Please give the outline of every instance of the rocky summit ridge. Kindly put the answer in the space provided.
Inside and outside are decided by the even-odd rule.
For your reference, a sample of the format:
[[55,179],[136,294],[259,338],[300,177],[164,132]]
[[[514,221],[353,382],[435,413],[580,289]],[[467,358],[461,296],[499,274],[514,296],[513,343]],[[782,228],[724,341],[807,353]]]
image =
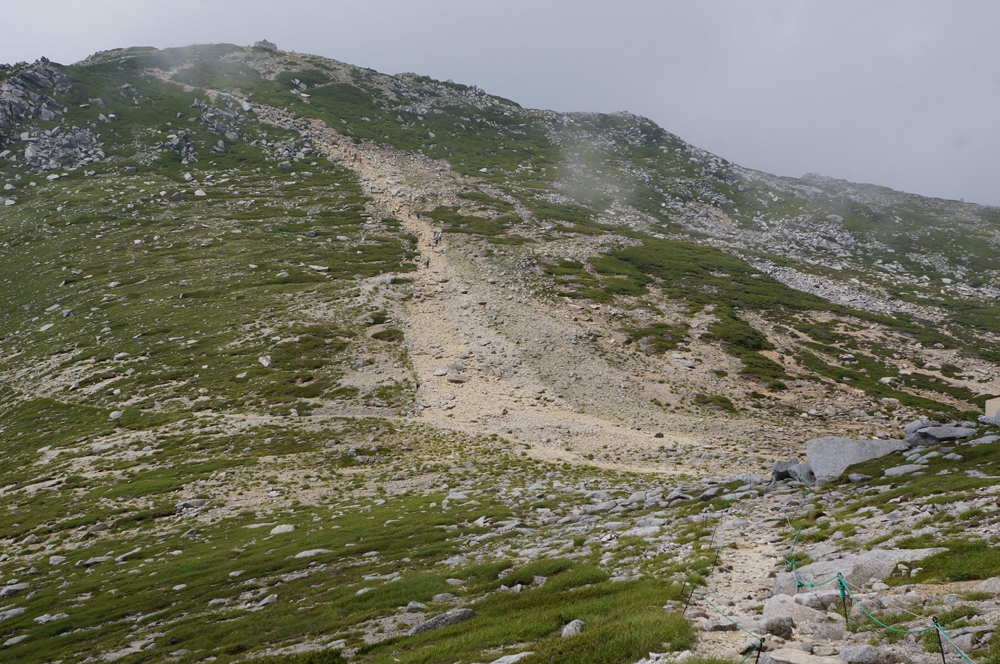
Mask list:
[[922,662],[944,661],[994,660],[1000,572],[996,530],[999,426],[981,410],[997,389],[998,210],[816,176],[781,178],[732,165],[633,114],[560,113],[528,109],[477,88],[406,73],[392,76],[261,42],[252,47],[221,45],[106,50],[69,67],[43,60],[0,68],[0,659],[21,662],[699,662],[749,659],[796,664]]

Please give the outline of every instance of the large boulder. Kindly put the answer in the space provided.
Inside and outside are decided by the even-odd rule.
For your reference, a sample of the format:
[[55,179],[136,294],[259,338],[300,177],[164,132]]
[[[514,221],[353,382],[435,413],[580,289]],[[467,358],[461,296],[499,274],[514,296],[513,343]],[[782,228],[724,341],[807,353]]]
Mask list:
[[906,436],[922,429],[941,426],[943,425],[940,423],[935,421],[922,419],[920,420],[916,420],[907,425],[904,430]]
[[759,661],[759,664],[846,664],[840,659],[813,655],[801,650],[793,648],[781,648],[773,651],[761,653]]
[[814,483],[816,479],[809,462],[796,464],[787,470],[792,479],[804,483],[809,484]]
[[799,464],[801,462],[796,458],[791,458],[791,459],[775,461],[772,466],[772,478],[775,482],[786,479],[790,479],[789,469]]
[[[839,571],[847,582],[859,587],[874,579],[880,581],[888,577],[900,562],[910,563],[947,550],[941,547],[924,549],[883,550],[879,549],[858,554],[847,554],[836,560],[812,563],[797,569],[799,578],[804,583],[820,583],[836,577]],[[807,587],[798,588],[795,573],[779,573],[773,583],[773,595],[795,595],[798,591],[807,592],[811,590]],[[835,588],[835,583],[831,583],[831,588]]]
[[956,440],[970,437],[978,433],[977,429],[955,426],[935,426],[933,427],[923,428],[907,435],[904,440],[909,447],[927,446],[938,442]]
[[775,593],[772,597],[766,600],[762,611],[765,623],[774,618],[789,618],[796,624],[828,622],[828,618],[824,613],[795,602],[791,594],[781,594]]
[[851,465],[882,457],[895,452],[908,449],[908,445],[902,441],[892,440],[857,440],[844,437],[831,436],[813,439],[807,442],[807,455],[817,486],[835,480]]
[[787,616],[775,616],[764,620],[764,629],[767,633],[784,639],[788,639],[792,638],[794,629],[794,622],[792,618]]

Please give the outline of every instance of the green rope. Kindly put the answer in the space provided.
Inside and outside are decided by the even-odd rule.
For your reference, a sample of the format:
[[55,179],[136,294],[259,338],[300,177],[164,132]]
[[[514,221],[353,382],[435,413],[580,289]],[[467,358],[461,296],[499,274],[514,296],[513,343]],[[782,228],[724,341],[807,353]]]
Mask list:
[[761,642],[761,637],[758,636],[747,630],[727,616],[720,610],[706,597],[695,588],[693,588],[694,592],[696,593],[718,613],[724,618],[735,626],[740,630],[746,633]]
[[954,643],[947,634],[944,629],[940,628],[940,625],[935,621],[935,627],[961,656],[968,664],[973,664],[973,662],[967,657],[965,653],[960,650]]
[[841,578],[840,583],[842,587],[850,596],[856,605],[860,607],[863,612],[876,623],[889,630],[894,632],[906,634],[917,634],[937,629],[935,626],[919,630],[900,630],[883,623],[869,613],[865,608],[854,596],[846,582],[846,581]]
[[788,553],[783,556],[783,560],[785,561],[785,565],[786,571],[790,571],[788,565],[788,556],[791,556],[795,549],[798,543],[801,534],[802,528],[799,528],[796,533],[795,537],[793,541],[792,546]]

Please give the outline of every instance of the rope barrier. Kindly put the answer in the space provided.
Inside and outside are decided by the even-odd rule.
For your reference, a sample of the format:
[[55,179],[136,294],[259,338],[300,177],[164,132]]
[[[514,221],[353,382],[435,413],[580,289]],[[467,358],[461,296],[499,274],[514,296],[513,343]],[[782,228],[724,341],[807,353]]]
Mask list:
[[838,574],[839,581],[843,590],[846,590],[855,604],[872,620],[881,626],[891,631],[906,634],[918,634],[930,631],[935,629],[935,627],[931,627],[919,630],[901,630],[890,626],[883,623],[869,613],[853,594],[850,589],[849,584]]
[[693,591],[697,594],[713,609],[729,622],[735,626],[741,631],[762,642],[763,638],[749,631],[743,627],[726,615],[720,610],[706,597],[696,589]]
[[[959,654],[966,664],[974,664],[967,655],[959,649],[934,617],[932,627],[915,630],[904,630],[893,627],[884,623],[871,614],[855,596],[851,590],[852,586],[861,591],[862,589],[849,583],[840,572],[828,579],[817,582],[805,582],[799,574],[793,554],[800,540],[802,527],[795,529],[792,523],[804,502],[800,501],[790,518],[787,509],[783,512],[788,527],[795,530],[795,536],[790,550],[782,558],[786,571],[793,573],[796,581],[796,587],[816,588],[836,581],[841,599],[844,603],[845,619],[849,618],[847,604],[848,597],[856,604],[867,617],[880,626],[890,631],[903,634],[922,634],[933,630],[937,632],[939,645],[944,663],[943,637]],[[718,530],[718,524],[713,532],[710,546],[715,546],[716,554],[712,562],[705,564],[685,579],[681,587],[692,586],[684,611],[686,611],[693,595],[696,594],[716,612],[739,629],[757,640],[757,644],[740,660],[739,664],[745,664],[751,655],[757,654],[758,661],[764,645],[764,639],[745,629],[715,606],[691,581],[707,567],[713,566],[718,559],[721,548],[715,544]],[[924,617],[904,609],[894,607],[919,619]]]

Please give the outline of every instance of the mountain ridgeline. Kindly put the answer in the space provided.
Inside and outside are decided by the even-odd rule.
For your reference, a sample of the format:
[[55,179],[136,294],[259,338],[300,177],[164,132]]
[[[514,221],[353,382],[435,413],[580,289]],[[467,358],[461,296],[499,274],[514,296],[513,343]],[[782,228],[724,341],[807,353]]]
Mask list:
[[[696,629],[685,603],[693,586],[727,601],[742,630],[770,634],[766,649],[777,662],[784,642],[809,643],[814,658],[843,654],[871,626],[860,606],[890,621],[889,605],[864,597],[838,621],[819,593],[785,626],[786,577],[761,585],[790,544],[814,547],[800,565],[893,558],[885,572],[845,574],[862,594],[883,581],[906,592],[913,615],[937,610],[926,584],[957,584],[946,632],[995,659],[981,626],[995,623],[997,587],[976,584],[1000,574],[990,465],[999,461],[994,419],[980,417],[990,395],[1000,392],[1000,210],[809,174],[797,180],[749,170],[697,148],[639,115],[535,111],[473,87],[407,73],[391,75],[262,43],[106,50],[71,66],[42,61],[0,66],[0,585],[0,657],[25,662],[144,661],[431,662],[638,662],[743,656],[728,627]],[[882,657],[916,658],[928,642],[872,638]]]

